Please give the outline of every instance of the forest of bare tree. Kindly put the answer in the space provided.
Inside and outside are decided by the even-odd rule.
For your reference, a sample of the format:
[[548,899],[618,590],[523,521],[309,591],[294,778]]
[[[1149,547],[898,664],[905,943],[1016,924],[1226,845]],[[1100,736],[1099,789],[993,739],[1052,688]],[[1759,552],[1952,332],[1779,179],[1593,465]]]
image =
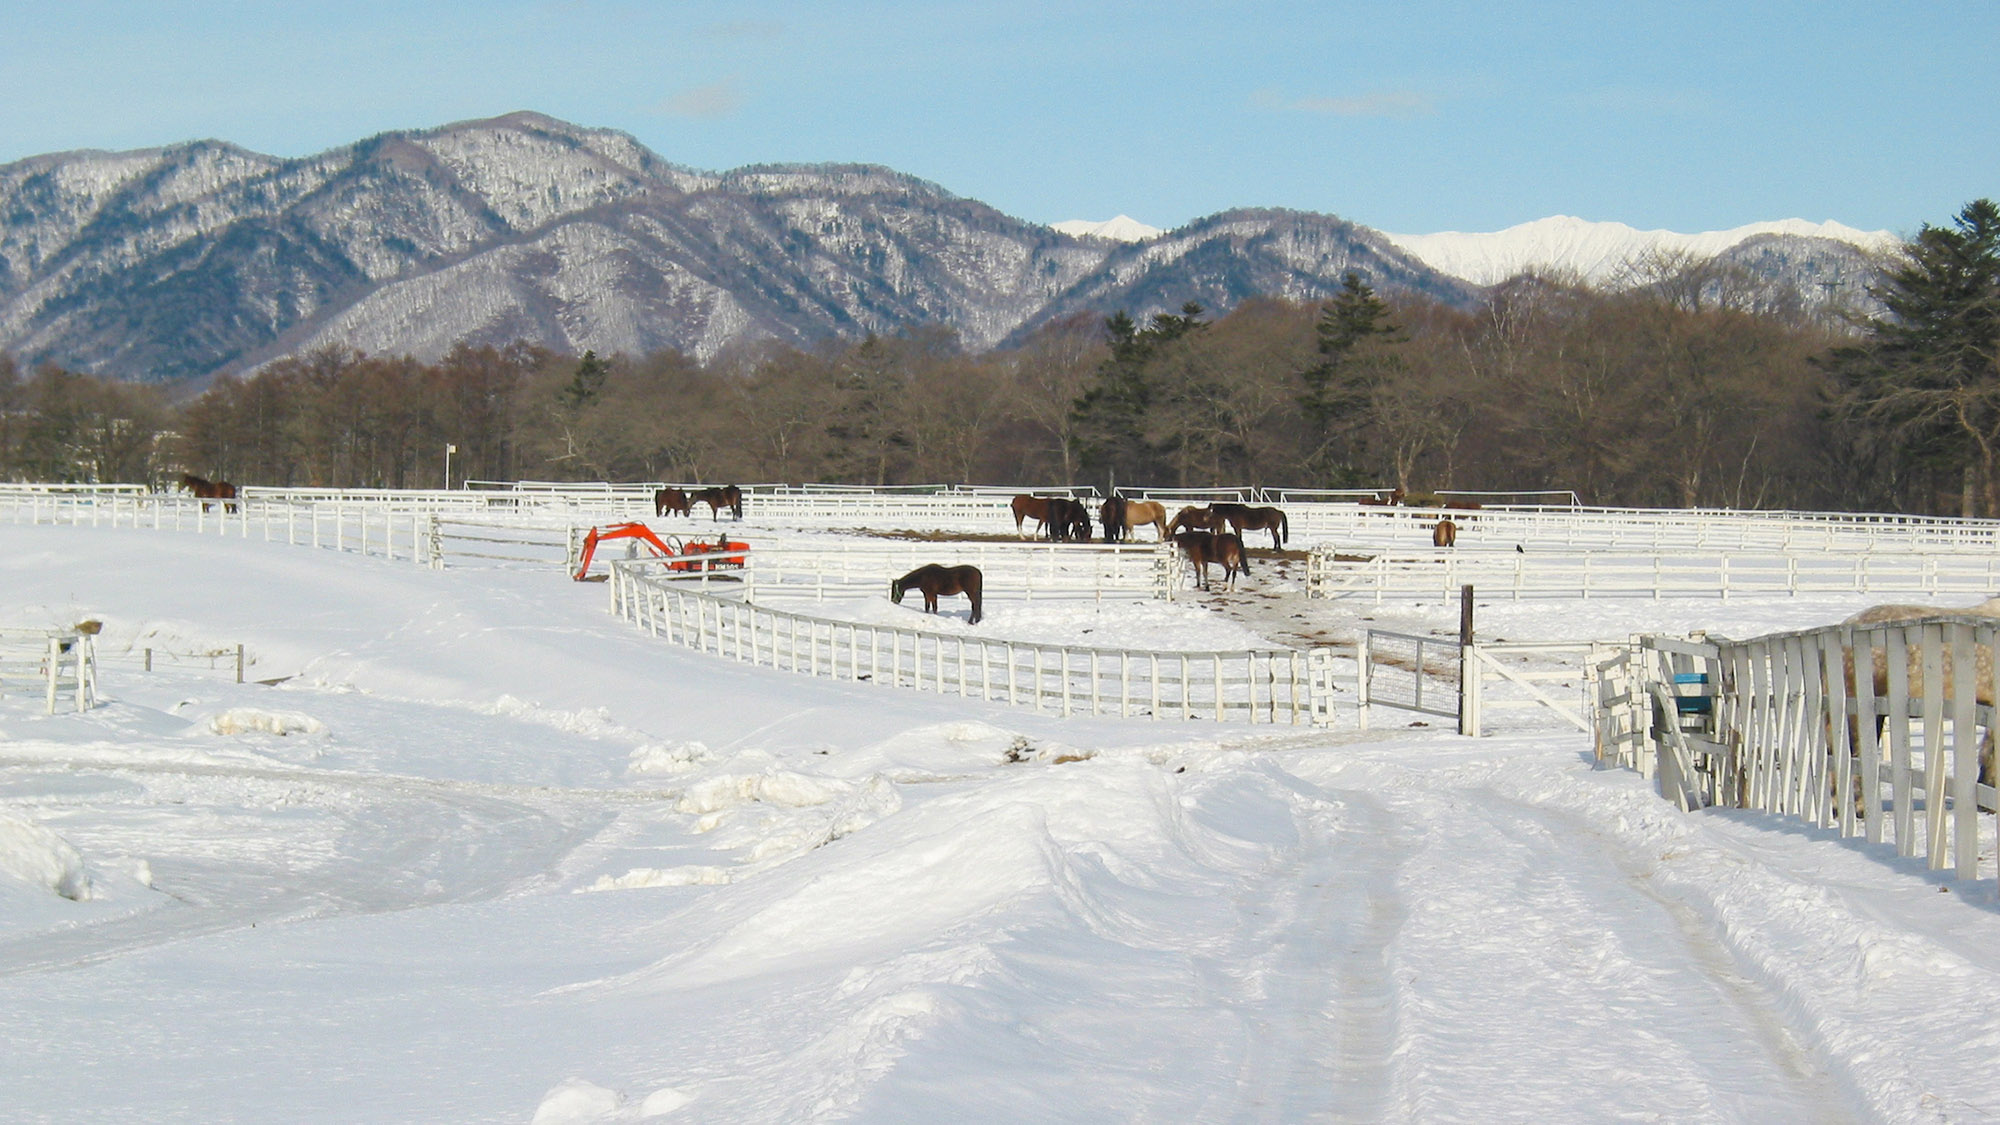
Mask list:
[[[1641,284],[1606,290],[1530,275],[1499,286],[1473,311],[1349,283],[1333,301],[1313,305],[1255,298],[1218,317],[1194,305],[1150,319],[1075,317],[1008,349],[972,354],[948,330],[931,327],[804,350],[776,345],[741,349],[702,363],[680,353],[577,357],[528,348],[460,347],[435,363],[331,349],[280,361],[172,402],[160,390],[47,367],[26,371],[0,356],[0,472],[14,480],[166,482],[183,470],[256,486],[441,487],[448,442],[454,479],[768,482],[1215,485],[1521,490],[1574,489],[1590,504],[1898,510],[1993,516],[2000,501],[2000,377],[1989,340],[1941,392],[1911,400],[1895,346],[1912,313],[1896,306],[1897,276],[1888,277],[1891,319],[1858,324],[1682,263]],[[1924,229],[1976,241],[1976,204],[1951,227]]]

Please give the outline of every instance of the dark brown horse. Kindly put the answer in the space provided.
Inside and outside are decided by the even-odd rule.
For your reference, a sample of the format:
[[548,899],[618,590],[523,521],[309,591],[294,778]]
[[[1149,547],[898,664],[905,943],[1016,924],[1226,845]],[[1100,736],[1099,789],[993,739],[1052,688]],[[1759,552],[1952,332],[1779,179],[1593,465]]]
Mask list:
[[657,518],[663,516],[669,512],[688,517],[691,513],[691,501],[682,489],[669,486],[656,491],[654,497]]
[[1233,532],[1240,537],[1245,531],[1270,530],[1273,540],[1273,550],[1280,550],[1288,538],[1288,521],[1284,511],[1275,507],[1252,507],[1235,503],[1214,503],[1210,510],[1220,519],[1227,522]]
[[209,501],[221,500],[225,511],[236,511],[237,487],[228,481],[211,481],[184,471],[178,485],[203,501],[202,508],[206,511],[210,506]]
[[1114,543],[1129,535],[1129,527],[1127,523],[1127,500],[1115,494],[1101,504],[1099,514],[1105,544]]
[[1092,531],[1091,521],[1086,506],[1079,501],[1061,498],[1052,498],[1049,503],[1049,519],[1046,525],[1052,539],[1065,541],[1084,542],[1090,539]]
[[690,510],[693,503],[707,503],[711,508],[712,520],[719,520],[719,511],[726,507],[731,510],[734,518],[741,521],[743,514],[743,502],[741,490],[735,485],[702,488],[688,497]]
[[983,574],[977,567],[966,565],[948,567],[937,564],[926,564],[893,581],[890,586],[892,603],[901,604],[905,593],[913,587],[923,594],[925,612],[935,614],[939,596],[963,594],[969,598],[971,608],[968,624],[977,624],[982,616]]
[[1031,518],[1038,522],[1038,533],[1045,534],[1052,540],[1088,540],[1092,531],[1087,510],[1080,502],[1060,497],[1046,497],[1021,494],[1013,497],[1010,504],[1017,526],[1017,536],[1028,538],[1022,531],[1024,520]]
[[1247,556],[1239,536],[1228,532],[1188,531],[1174,534],[1172,539],[1197,572],[1197,588],[1204,590],[1211,589],[1207,571],[1210,564],[1215,563],[1224,566],[1226,584],[1232,588],[1238,572],[1248,575]]

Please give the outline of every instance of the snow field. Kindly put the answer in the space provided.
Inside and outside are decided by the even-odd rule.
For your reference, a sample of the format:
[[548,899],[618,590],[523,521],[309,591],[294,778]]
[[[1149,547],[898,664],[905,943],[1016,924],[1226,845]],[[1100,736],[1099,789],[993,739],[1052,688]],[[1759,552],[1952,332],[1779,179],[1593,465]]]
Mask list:
[[[219,671],[106,663],[104,707],[51,718],[20,694],[0,695],[0,1061],[9,1114],[26,1119],[559,1121],[984,1120],[1985,1120],[2000,1116],[1991,1064],[2000,1022],[1984,1002],[2000,972],[2000,907],[1991,884],[1945,884],[1887,850],[1746,813],[1677,814],[1633,775],[1591,770],[1583,736],[1540,730],[1473,742],[1380,715],[1373,733],[1080,720],[747,668],[663,645],[606,615],[603,588],[520,569],[429,571],[326,551],[123,531],[0,527],[0,615],[24,625],[99,617],[112,656],[148,636],[248,645],[261,686]],[[1848,604],[1816,603],[1483,605],[1482,628],[1520,640],[1703,626],[1742,635],[1838,618]],[[1455,630],[1456,605],[1289,604],[1276,579],[1227,599],[1227,620],[1131,617],[1132,628],[1186,644],[1203,631]],[[1124,627],[1129,603],[1091,614],[1056,606],[1036,626],[1080,644]],[[59,867],[88,879],[90,898],[62,898],[44,876]]]

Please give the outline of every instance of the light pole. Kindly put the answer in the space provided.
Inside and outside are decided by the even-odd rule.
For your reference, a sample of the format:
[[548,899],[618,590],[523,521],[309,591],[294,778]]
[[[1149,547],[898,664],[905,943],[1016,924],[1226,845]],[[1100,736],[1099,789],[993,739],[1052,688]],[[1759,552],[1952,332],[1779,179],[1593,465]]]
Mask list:
[[447,443],[445,447],[444,458],[444,487],[447,492],[450,488],[451,476],[451,456],[458,451],[456,445]]

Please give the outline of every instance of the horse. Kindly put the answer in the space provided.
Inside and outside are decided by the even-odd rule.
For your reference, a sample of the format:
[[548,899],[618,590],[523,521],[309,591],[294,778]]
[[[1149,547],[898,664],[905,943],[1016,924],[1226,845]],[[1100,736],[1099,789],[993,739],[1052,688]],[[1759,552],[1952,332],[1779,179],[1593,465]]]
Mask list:
[[[1879,605],[1860,611],[1845,619],[1841,624],[1857,626],[1904,624],[1922,619],[1948,615],[2000,618],[2000,598],[1995,598],[1964,608],[1945,608],[1900,604]],[[1991,646],[1977,645],[1974,651],[1974,702],[1991,707],[1996,696]],[[1889,667],[1886,647],[1870,646],[1869,657],[1872,675],[1871,694],[1879,700],[1888,696]],[[1979,783],[1994,785],[1996,774],[1995,732],[1990,727],[1984,731],[1979,751]],[[1907,693],[1911,699],[1922,698],[1926,689],[1921,649],[1913,644],[1908,650]],[[1849,699],[1857,696],[1856,653],[1851,646],[1843,652],[1843,671]],[[1951,648],[1943,648],[1940,676],[1944,698],[1951,699],[1955,680]],[[1849,754],[1858,753],[1859,740],[1854,721],[1849,719]],[[1878,744],[1888,715],[1876,714]]]
[[1088,541],[1091,536],[1091,524],[1087,508],[1078,501],[1062,498],[1050,498],[1048,505],[1048,518],[1044,525],[1051,539],[1081,542]]
[[1104,542],[1108,544],[1117,542],[1120,537],[1129,534],[1129,528],[1126,521],[1128,502],[1123,498],[1114,494],[1102,503],[1099,514],[1102,526]]
[[1252,507],[1235,503],[1217,503],[1210,506],[1215,515],[1228,523],[1232,531],[1240,537],[1245,531],[1268,530],[1272,533],[1274,551],[1280,550],[1284,542],[1288,540],[1288,521],[1284,511],[1275,507]]
[[966,565],[947,567],[937,564],[926,564],[893,581],[891,585],[891,602],[901,605],[905,592],[914,587],[923,594],[925,612],[935,614],[939,596],[963,594],[969,598],[971,608],[968,624],[978,624],[982,615],[983,574],[977,567]]
[[1161,541],[1165,541],[1168,535],[1168,521],[1165,506],[1157,501],[1128,500],[1125,507],[1125,538],[1130,538],[1130,533],[1136,526],[1150,524],[1155,527]]
[[730,509],[734,518],[740,521],[743,516],[743,502],[741,490],[735,485],[704,487],[688,497],[690,510],[693,503],[706,503],[711,507],[712,521],[719,519],[719,511],[726,507]]
[[1441,518],[1433,527],[1433,546],[1441,548],[1448,548],[1455,546],[1456,526],[1454,521],[1448,518]]
[[1170,521],[1166,530],[1166,536],[1178,539],[1177,533],[1183,529],[1194,530],[1213,531],[1222,523],[1212,508],[1199,508],[1186,505]]
[[237,487],[228,481],[211,481],[184,471],[178,485],[203,501],[202,508],[206,511],[210,506],[209,501],[222,500],[226,512],[236,511]]
[[1224,566],[1226,582],[1232,589],[1237,571],[1248,574],[1247,556],[1239,536],[1225,532],[1220,533],[1196,530],[1176,533],[1171,538],[1197,572],[1197,589],[1209,590],[1208,565],[1218,563]]
[[683,517],[691,515],[691,503],[687,495],[682,489],[669,486],[656,491],[654,495],[654,501],[656,509],[656,517],[664,516],[670,511]]
[[1052,498],[1042,497],[1026,494],[1018,494],[1012,498],[1010,506],[1017,526],[1017,536],[1022,539],[1029,538],[1022,530],[1024,520],[1030,518],[1036,520],[1038,527],[1038,534],[1045,532],[1049,523],[1049,506]]

